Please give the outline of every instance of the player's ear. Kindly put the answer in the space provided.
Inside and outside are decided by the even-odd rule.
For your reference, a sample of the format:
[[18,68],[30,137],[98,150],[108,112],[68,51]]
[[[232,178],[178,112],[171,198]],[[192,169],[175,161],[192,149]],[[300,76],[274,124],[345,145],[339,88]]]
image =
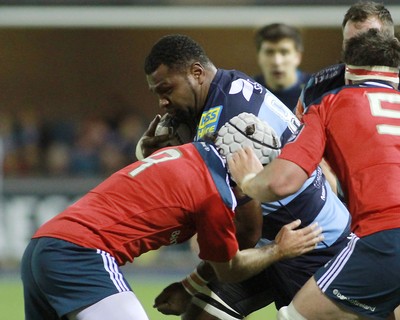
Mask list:
[[203,66],[200,62],[195,62],[191,65],[190,72],[195,79],[201,84],[203,83],[205,75],[205,70]]

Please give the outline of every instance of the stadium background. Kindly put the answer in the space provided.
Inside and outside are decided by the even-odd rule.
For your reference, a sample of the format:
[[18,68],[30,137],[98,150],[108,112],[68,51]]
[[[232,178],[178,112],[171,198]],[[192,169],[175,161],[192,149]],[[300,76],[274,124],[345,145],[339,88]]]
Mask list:
[[[106,118],[110,123],[134,115],[137,127],[135,141],[158,109],[155,97],[148,91],[143,70],[144,57],[154,42],[164,35],[171,33],[185,33],[201,43],[217,67],[242,70],[251,76],[258,72],[253,35],[256,28],[264,24],[276,22],[284,22],[300,27],[303,36],[305,51],[301,68],[309,73],[339,61],[342,38],[340,23],[347,8],[353,1],[285,1],[174,1],[80,1],[80,6],[76,6],[77,1],[57,1],[58,6],[50,1],[0,1],[0,245],[0,291],[4,295],[0,300],[0,314],[7,314],[7,319],[22,319],[22,300],[18,272],[19,260],[32,232],[41,224],[103,179],[113,169],[83,172],[73,174],[53,172],[27,166],[12,167],[17,160],[11,156],[7,141],[9,118],[16,127],[50,125],[59,129],[64,123],[80,123],[95,117]],[[197,257],[186,244],[143,255],[131,265],[124,267],[135,289],[135,281],[144,288],[156,285],[152,295],[170,281],[178,280],[198,262]],[[400,6],[393,1],[385,1],[395,20],[400,15]],[[42,141],[38,140],[37,153],[44,153]],[[153,298],[145,296],[146,302],[150,309]],[[133,149],[129,149],[130,155],[130,161],[134,160]],[[31,152],[28,147],[18,152]]]

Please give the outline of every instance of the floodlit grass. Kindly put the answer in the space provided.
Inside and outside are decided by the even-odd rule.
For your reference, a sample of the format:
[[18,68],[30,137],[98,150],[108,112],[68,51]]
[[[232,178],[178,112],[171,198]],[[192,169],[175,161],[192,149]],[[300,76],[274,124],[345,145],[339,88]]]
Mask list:
[[[4,279],[3,277],[0,281],[0,311],[1,319],[14,320],[20,320],[24,319],[23,305],[22,286],[20,280],[17,278]],[[156,311],[152,306],[154,299],[161,291],[165,286],[178,279],[150,279],[131,280],[129,277],[132,288],[143,305],[150,319],[161,320],[161,319],[170,320],[176,320],[181,318],[174,316],[165,316]],[[253,320],[264,320],[275,319],[276,309],[272,306],[268,307],[255,313],[246,319]]]
[[2,319],[13,320],[20,320],[24,319],[23,302],[22,290],[22,286],[18,278],[12,278],[10,279],[0,279],[0,314]]

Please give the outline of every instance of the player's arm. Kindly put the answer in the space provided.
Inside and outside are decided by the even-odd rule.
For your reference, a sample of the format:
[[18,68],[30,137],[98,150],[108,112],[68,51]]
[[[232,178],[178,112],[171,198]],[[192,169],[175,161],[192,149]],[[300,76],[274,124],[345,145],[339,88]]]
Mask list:
[[283,226],[277,235],[274,242],[265,246],[258,248],[252,248],[238,251],[234,257],[229,262],[218,262],[208,261],[213,268],[219,281],[224,282],[240,282],[260,272],[270,265],[280,260],[295,257],[303,254],[314,249],[316,244],[323,240],[322,231],[316,223],[304,228],[295,230],[301,225],[301,220],[296,220],[284,226]]
[[271,163],[263,167],[252,149],[247,147],[236,152],[233,156],[228,159],[228,164],[232,177],[245,194],[262,202],[271,202],[279,200],[288,196],[299,190],[308,177],[307,173],[299,166],[293,162],[278,158],[273,160]]
[[226,262],[215,262],[211,261],[203,262],[187,277],[183,281],[174,283],[165,288],[160,295],[156,297],[154,307],[163,314],[170,314],[179,315],[184,313],[191,299],[192,295],[201,290],[208,282],[216,277],[220,282],[238,282],[246,279],[260,272],[273,263],[282,259],[294,257],[305,253],[314,249],[317,243],[323,240],[322,231],[316,224],[300,229],[295,230],[301,225],[300,219],[284,226],[277,235],[273,243],[260,248],[254,248],[238,251],[232,259]]
[[326,179],[330,186],[333,192],[337,195],[338,195],[338,182],[337,178],[335,174],[329,165],[323,158],[319,165],[321,168],[324,174]]
[[155,136],[155,131],[159,122],[160,122],[161,117],[158,113],[150,123],[147,129],[136,145],[135,155],[138,160],[142,160],[150,155],[154,152],[161,148],[161,144],[167,141],[171,138],[168,134],[163,135]]
[[261,206],[260,202],[252,199],[245,195],[238,187],[234,187],[233,190],[235,195],[238,202],[238,205],[235,210],[235,215],[236,237],[239,244],[239,249],[242,250],[247,248],[251,248],[255,246],[259,240],[261,236],[263,219],[261,210]]
[[[236,238],[239,245],[239,249],[241,250],[254,247],[261,237],[263,220],[261,206],[260,202],[252,199],[244,194],[238,187],[234,187],[233,190],[238,202],[238,204],[235,210],[235,215],[234,219],[236,230]],[[190,246],[192,251],[198,254],[199,250],[197,241],[197,235],[196,235],[190,239]]]
[[180,282],[176,282],[169,285],[156,297],[153,307],[156,308],[160,312],[167,315],[180,315],[186,312],[186,310],[190,303],[192,296],[210,281],[216,279],[216,275],[212,265],[205,261],[201,261],[194,271]]

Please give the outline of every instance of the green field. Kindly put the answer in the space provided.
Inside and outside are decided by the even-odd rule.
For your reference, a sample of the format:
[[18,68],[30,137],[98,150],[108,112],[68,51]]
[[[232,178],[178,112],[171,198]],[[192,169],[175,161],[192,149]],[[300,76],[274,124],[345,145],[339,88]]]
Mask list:
[[[24,320],[22,289],[20,281],[16,278],[0,278],[0,311],[1,319],[14,320]],[[142,279],[139,281],[130,281],[133,289],[146,310],[150,319],[160,320],[162,319],[177,320],[181,318],[172,316],[165,316],[157,312],[152,306],[154,298],[164,287],[176,279],[165,279],[155,281],[154,279]],[[275,319],[276,312],[274,306],[269,306],[269,307],[255,313],[246,319],[253,320],[264,320]]]

